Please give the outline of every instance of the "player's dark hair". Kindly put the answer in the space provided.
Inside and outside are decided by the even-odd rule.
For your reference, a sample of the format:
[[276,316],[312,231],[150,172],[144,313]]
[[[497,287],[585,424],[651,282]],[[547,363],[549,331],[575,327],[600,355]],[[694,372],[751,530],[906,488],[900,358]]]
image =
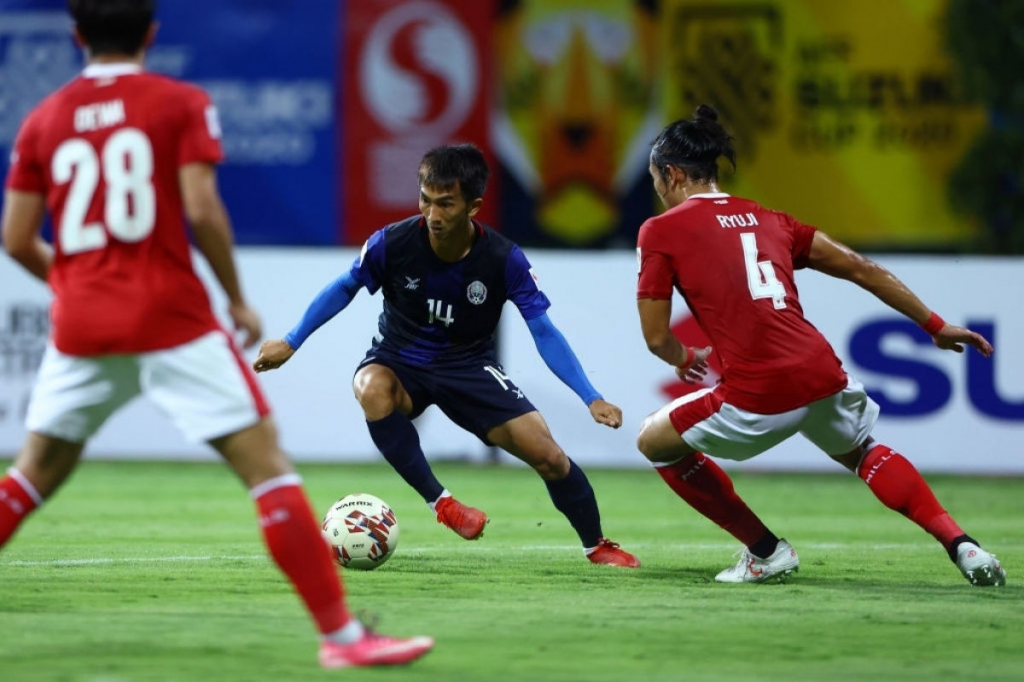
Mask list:
[[443,145],[429,150],[422,158],[418,171],[419,181],[422,186],[447,189],[458,183],[464,199],[468,203],[483,196],[489,174],[489,168],[482,152],[474,144]]
[[134,55],[141,49],[147,32],[153,21],[157,0],[67,0],[68,11],[74,19],[78,30],[93,55],[103,54]]
[[692,119],[675,121],[664,128],[652,143],[651,161],[664,178],[670,165],[680,168],[694,181],[715,181],[718,176],[718,157],[725,156],[735,169],[735,151],[732,144],[733,139],[718,121],[717,110],[706,104],[701,104],[696,110]]

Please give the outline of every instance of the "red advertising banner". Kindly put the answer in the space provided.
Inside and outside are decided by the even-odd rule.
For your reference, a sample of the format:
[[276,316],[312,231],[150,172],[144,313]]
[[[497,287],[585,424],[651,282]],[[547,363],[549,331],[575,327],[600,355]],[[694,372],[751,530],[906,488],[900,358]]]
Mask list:
[[496,167],[489,146],[489,124],[492,92],[491,59],[489,45],[495,9],[493,0],[462,1],[458,0],[351,0],[345,2],[342,19],[343,51],[343,86],[338,109],[341,116],[340,243],[357,245],[382,226],[418,212],[417,166],[426,150],[445,143],[474,142],[488,157],[492,171],[480,219],[493,226],[498,206]]

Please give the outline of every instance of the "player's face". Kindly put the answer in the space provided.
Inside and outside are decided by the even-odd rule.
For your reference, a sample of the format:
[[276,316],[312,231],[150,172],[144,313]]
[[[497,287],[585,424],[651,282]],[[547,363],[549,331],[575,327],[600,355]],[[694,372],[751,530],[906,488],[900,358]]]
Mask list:
[[659,169],[653,164],[653,163],[649,163],[649,172],[652,178],[654,190],[666,207],[671,207],[666,197],[668,190],[666,183]]
[[419,207],[426,220],[431,236],[440,240],[465,233],[470,222],[470,218],[479,208],[480,199],[467,204],[457,183],[453,187],[445,188],[429,187],[425,185],[420,185]]

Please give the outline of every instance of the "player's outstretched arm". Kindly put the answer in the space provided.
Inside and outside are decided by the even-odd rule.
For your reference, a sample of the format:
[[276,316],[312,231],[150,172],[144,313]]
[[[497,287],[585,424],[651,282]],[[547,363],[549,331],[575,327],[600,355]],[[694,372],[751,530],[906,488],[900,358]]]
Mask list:
[[346,307],[361,287],[351,268],[320,291],[308,307],[298,324],[282,339],[268,340],[261,346],[259,356],[252,366],[256,372],[262,372],[278,368],[285,363],[312,333]]
[[14,190],[6,190],[4,196],[2,223],[2,237],[4,246],[9,255],[33,275],[46,283],[53,260],[53,249],[39,235],[45,211],[45,199],[43,194],[39,193]]
[[539,353],[551,371],[583,400],[596,422],[618,429],[622,422],[621,410],[616,406],[604,400],[591,384],[575,354],[562,334],[554,325],[546,313],[542,314],[526,321]]
[[210,264],[214,274],[229,300],[229,313],[236,327],[244,333],[243,345],[248,348],[257,343],[262,333],[261,322],[256,312],[246,302],[242,293],[233,254],[234,239],[230,221],[217,187],[215,166],[208,163],[189,163],[179,169],[179,179],[184,210],[195,236],[197,247]]
[[831,276],[848,280],[867,290],[889,306],[911,319],[931,335],[935,345],[940,348],[962,353],[965,345],[972,346],[985,357],[989,357],[993,351],[991,344],[981,335],[968,329],[947,323],[934,313],[900,280],[884,267],[832,238],[822,231],[817,231],[814,236],[808,258],[809,267]]

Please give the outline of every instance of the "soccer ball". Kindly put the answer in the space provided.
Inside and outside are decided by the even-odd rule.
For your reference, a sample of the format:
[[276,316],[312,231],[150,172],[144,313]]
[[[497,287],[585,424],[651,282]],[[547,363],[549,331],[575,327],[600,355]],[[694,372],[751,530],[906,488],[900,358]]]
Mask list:
[[327,512],[322,523],[322,531],[332,548],[335,560],[341,567],[365,570],[372,570],[386,562],[395,551],[399,535],[399,528],[394,512],[385,502],[370,493],[349,494],[335,502]]

